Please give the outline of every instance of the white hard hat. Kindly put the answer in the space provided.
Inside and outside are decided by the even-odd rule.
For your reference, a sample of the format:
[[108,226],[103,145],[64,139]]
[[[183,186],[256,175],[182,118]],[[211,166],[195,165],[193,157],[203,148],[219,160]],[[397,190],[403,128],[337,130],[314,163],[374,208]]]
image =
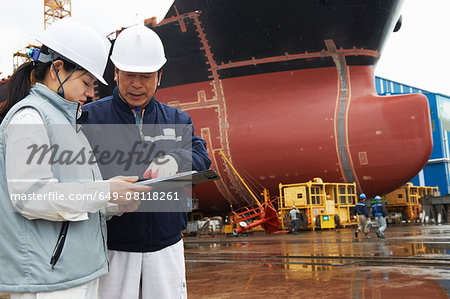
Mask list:
[[122,31],[117,38],[114,45],[111,57],[110,57],[115,66],[120,70],[130,72],[148,73],[157,71],[165,64],[167,60],[164,53],[164,48],[161,40],[155,32],[149,28],[143,25],[135,25]]
[[296,205],[292,206],[293,209],[297,208],[294,206]]
[[82,23],[69,19],[64,19],[54,23],[39,36],[35,39],[41,43],[65,58],[78,65],[89,72],[104,84],[107,84],[103,77],[111,44],[106,37],[103,37],[93,29]]

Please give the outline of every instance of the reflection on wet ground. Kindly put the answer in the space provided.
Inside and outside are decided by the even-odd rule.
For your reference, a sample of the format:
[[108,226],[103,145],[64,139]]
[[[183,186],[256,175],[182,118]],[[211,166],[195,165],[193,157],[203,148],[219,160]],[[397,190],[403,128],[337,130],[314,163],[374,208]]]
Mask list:
[[189,298],[315,298],[428,298],[447,298],[450,290],[450,225],[423,226],[419,224],[404,225],[400,226],[390,226],[386,232],[386,240],[379,240],[374,233],[371,239],[355,238],[353,228],[310,232],[301,232],[297,235],[268,235],[257,233],[244,237],[185,238],[185,251]]

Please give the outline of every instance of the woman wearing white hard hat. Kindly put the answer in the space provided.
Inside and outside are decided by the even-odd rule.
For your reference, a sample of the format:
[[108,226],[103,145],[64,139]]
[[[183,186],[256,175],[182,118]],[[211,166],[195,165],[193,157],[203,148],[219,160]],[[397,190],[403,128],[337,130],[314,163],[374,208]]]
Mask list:
[[2,112],[3,119],[0,130],[0,234],[2,238],[0,245],[0,292],[11,292],[11,298],[97,298],[98,286],[98,277],[108,272],[108,262],[106,253],[105,208],[111,208],[116,211],[128,212],[136,209],[138,203],[118,196],[130,192],[145,192],[150,188],[135,185],[129,182],[138,178],[116,178],[103,182],[97,165],[88,159],[90,147],[85,137],[79,129],[79,122],[83,118],[80,107],[88,97],[93,97],[95,79],[105,82],[102,77],[111,43],[89,27],[72,20],[61,20],[49,27],[37,40],[43,44],[42,50],[33,50],[29,53],[33,61],[23,64],[12,76],[8,86],[7,103]]

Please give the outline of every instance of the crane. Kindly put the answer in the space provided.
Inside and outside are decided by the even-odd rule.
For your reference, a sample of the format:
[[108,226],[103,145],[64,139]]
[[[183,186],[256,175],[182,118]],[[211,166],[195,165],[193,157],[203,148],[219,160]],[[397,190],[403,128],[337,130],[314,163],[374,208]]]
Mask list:
[[46,29],[46,27],[54,22],[58,19],[61,19],[66,17],[71,16],[71,0],[44,0],[44,29]]
[[[49,25],[56,21],[56,20],[71,16],[71,0],[44,0],[44,30]],[[30,43],[28,45],[13,54],[13,65],[14,71],[22,64],[32,59],[27,56],[31,48],[38,48],[40,47]]]

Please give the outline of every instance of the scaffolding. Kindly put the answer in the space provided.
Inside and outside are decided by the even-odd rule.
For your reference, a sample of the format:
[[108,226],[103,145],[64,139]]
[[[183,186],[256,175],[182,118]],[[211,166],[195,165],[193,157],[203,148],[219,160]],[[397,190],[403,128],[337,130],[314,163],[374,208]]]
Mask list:
[[[56,21],[56,20],[71,16],[71,0],[44,0],[44,30],[49,25]],[[13,66],[14,72],[21,65],[26,62],[31,61],[31,58],[27,56],[31,48],[40,48],[39,46],[29,43],[28,45],[13,54]]]
[[44,0],[44,29],[46,29],[48,25],[49,25],[55,22],[56,20],[65,18],[66,17],[71,16],[71,0]]
[[14,53],[13,56],[13,68],[14,72],[18,67],[24,63],[29,61],[32,59],[28,56],[28,52],[29,54],[31,48],[40,48],[37,46],[32,44],[28,44],[28,45]]

